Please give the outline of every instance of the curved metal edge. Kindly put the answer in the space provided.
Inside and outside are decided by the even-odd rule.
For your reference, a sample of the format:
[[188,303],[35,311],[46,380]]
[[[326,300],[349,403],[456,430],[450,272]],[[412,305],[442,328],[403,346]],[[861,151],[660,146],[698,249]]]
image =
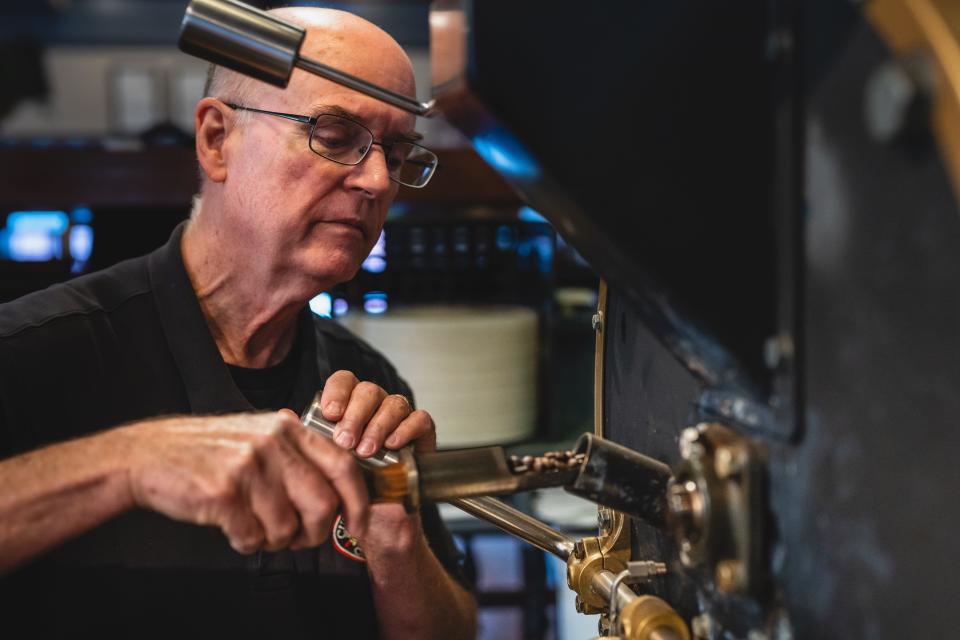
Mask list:
[[897,56],[905,56],[926,53],[935,63],[937,78],[934,89],[931,124],[958,201],[960,201],[960,23],[960,11],[956,3],[943,0],[874,0],[864,5],[864,13],[868,21]]
[[598,290],[598,302],[596,315],[594,316],[595,342],[594,387],[594,434],[602,438],[604,434],[604,383],[607,297],[607,285],[605,280],[600,279]]

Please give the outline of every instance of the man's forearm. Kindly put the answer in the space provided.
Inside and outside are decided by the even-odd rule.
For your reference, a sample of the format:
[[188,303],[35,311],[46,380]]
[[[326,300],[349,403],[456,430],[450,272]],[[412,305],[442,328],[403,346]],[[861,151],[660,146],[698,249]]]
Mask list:
[[123,457],[116,439],[110,432],[54,445],[0,461],[0,575],[130,508],[132,503],[125,472],[121,464]]
[[402,552],[395,548],[388,551],[365,550],[382,639],[387,640],[416,638],[423,639],[473,640],[476,635],[476,605],[472,596],[449,575],[432,552],[422,534],[418,531],[407,552]]

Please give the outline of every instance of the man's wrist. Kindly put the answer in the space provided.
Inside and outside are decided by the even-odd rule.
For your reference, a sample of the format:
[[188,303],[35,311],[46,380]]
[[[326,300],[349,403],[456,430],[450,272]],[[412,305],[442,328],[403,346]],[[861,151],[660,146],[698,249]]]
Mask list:
[[385,562],[393,562],[418,557],[420,553],[425,552],[429,553],[429,546],[424,533],[419,514],[414,514],[398,520],[394,518],[382,518],[372,515],[366,538],[362,541],[365,555],[372,563]]
[[111,429],[86,438],[86,443],[98,465],[96,472],[114,490],[117,501],[118,511],[125,511],[138,506],[132,483],[133,470],[135,459],[134,432],[135,424]]

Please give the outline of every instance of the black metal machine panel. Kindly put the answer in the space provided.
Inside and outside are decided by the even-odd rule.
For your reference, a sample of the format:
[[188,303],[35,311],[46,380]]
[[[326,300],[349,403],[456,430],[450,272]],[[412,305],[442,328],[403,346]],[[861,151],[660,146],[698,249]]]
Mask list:
[[[436,2],[435,10],[461,8],[467,22],[464,73],[439,77],[439,104],[448,118],[469,134],[476,148],[586,256],[611,286],[604,317],[604,435],[688,472],[697,423],[723,423],[700,433],[717,462],[708,475],[724,491],[752,482],[763,507],[732,529],[728,548],[747,540],[763,569],[744,578],[733,565],[691,568],[690,555],[669,536],[642,522],[633,522],[633,558],[667,561],[671,574],[648,587],[691,621],[695,636],[714,638],[952,638],[951,603],[960,556],[950,538],[960,522],[957,422],[960,416],[960,211],[926,119],[906,121],[904,135],[876,136],[876,123],[899,88],[877,83],[878,70],[894,56],[853,4],[667,2],[593,3],[568,13],[531,2]],[[746,463],[723,448],[733,437],[748,443]],[[685,513],[691,493],[678,493],[678,513]]]
[[960,479],[955,461],[960,453],[957,425],[960,413],[960,214],[930,132],[903,144],[883,144],[872,139],[864,122],[868,82],[891,57],[886,47],[864,23],[855,28],[809,96],[805,130],[807,211],[804,302],[807,340],[802,362],[806,388],[805,437],[796,447],[776,449],[771,462],[772,500],[780,540],[773,556],[799,637],[873,638],[929,638],[954,636],[951,608],[960,561],[952,533],[960,524],[960,505],[953,496]]

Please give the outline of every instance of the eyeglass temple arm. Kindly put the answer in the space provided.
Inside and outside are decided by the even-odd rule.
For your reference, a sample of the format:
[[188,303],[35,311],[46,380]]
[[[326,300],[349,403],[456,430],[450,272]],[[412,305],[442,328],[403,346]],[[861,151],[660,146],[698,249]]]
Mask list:
[[281,20],[265,12],[235,0],[192,0],[186,10],[181,26],[179,48],[186,53],[279,87],[285,88],[295,67],[354,90],[418,116],[430,117],[434,110],[434,100],[423,103],[317,61],[298,55],[306,32],[303,28]]

